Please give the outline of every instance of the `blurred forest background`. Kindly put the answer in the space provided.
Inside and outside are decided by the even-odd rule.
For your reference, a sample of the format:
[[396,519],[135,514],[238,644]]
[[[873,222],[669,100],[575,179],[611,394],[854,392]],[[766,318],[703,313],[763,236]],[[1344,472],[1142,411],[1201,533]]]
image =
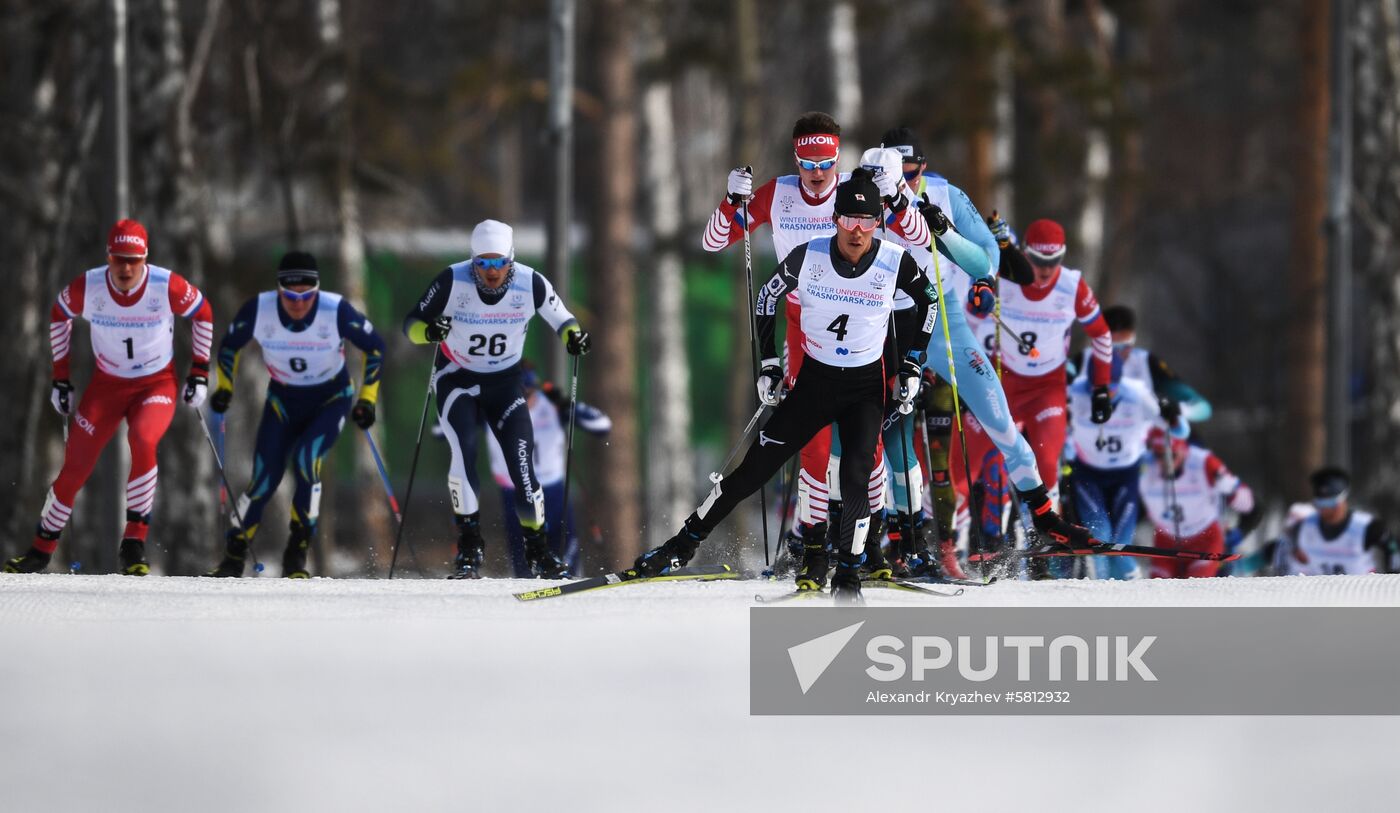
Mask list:
[[[566,0],[368,2],[364,0],[4,0],[0,29],[0,247],[9,264],[0,312],[11,349],[0,360],[9,395],[0,406],[0,522],[7,556],[24,550],[61,456],[61,423],[49,408],[48,310],[61,284],[104,260],[103,239],[112,220],[130,214],[150,228],[153,261],[193,279],[213,301],[220,331],[244,299],[271,286],[277,256],[293,246],[318,253],[327,287],[363,306],[389,342],[378,435],[402,500],[431,356],[400,337],[400,319],[440,267],[468,256],[470,226],[488,216],[516,224],[521,259],[558,277],[546,228],[556,191],[570,202],[567,297],[596,342],[581,371],[582,398],[609,411],[617,427],[606,444],[581,437],[576,465],[592,567],[618,564],[673,531],[752,409],[741,250],[705,255],[699,237],[731,167],[751,163],[760,179],[791,172],[791,121],[810,108],[831,111],[844,127],[843,169],[892,125],[919,131],[932,167],[1020,229],[1039,216],[1063,221],[1070,237],[1067,264],[1084,270],[1102,302],[1137,306],[1140,344],[1156,350],[1216,406],[1215,417],[1197,430],[1273,506],[1304,495],[1306,471],[1328,459],[1355,467],[1355,495],[1397,525],[1400,494],[1400,0],[934,0],[930,2],[751,0],[581,0],[573,11],[572,174],[559,178],[550,160],[561,135],[549,127],[551,16]],[[151,558],[160,571],[188,575],[213,565],[223,532],[213,460],[190,411],[182,406],[162,448]],[[318,573],[382,574],[393,529],[363,438],[348,426],[327,468]],[[58,553],[103,573],[114,562],[126,462],[109,450]],[[425,570],[440,573],[454,539],[445,481],[446,445],[427,437],[407,533]],[[246,362],[226,426],[233,485],[246,484],[265,373]],[[263,521],[264,557],[281,548],[285,498]],[[555,341],[536,328],[531,354],[543,369],[557,369]],[[756,276],[765,279],[773,258],[766,229],[756,241]],[[81,337],[74,372],[80,389],[93,365]],[[495,523],[499,505],[487,476],[483,517]],[[188,329],[179,328],[177,365],[188,361]]]

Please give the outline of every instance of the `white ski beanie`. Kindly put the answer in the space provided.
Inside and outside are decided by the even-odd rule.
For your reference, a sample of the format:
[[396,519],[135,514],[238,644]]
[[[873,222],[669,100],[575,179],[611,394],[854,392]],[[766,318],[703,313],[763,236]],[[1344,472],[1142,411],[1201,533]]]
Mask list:
[[471,248],[473,256],[482,256],[490,254],[496,254],[507,257],[513,257],[513,230],[511,226],[496,220],[485,220],[476,225],[473,230],[471,238]]

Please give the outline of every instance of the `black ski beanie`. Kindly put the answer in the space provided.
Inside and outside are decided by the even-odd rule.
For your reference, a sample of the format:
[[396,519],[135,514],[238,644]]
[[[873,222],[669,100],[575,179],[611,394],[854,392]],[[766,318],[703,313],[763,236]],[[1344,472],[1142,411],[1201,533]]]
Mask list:
[[834,212],[838,215],[862,215],[878,217],[882,214],[883,204],[877,187],[870,172],[863,168],[857,168],[851,174],[848,180],[837,186]]
[[896,149],[906,162],[922,163],[925,159],[922,148],[914,132],[909,127],[897,127],[886,131],[881,138],[881,147]]
[[279,285],[295,285],[300,284],[319,285],[319,272],[316,259],[312,254],[302,251],[290,251],[283,255],[279,264],[277,272],[277,278]]

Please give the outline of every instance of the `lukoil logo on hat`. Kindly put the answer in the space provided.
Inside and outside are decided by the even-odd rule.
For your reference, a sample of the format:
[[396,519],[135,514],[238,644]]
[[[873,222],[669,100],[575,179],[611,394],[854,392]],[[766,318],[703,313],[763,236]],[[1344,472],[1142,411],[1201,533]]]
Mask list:
[[1038,259],[1047,260],[1054,260],[1064,256],[1066,249],[1066,241],[1064,229],[1060,224],[1052,220],[1040,219],[1031,223],[1026,232],[1025,237],[1027,253]]
[[115,223],[109,233],[107,244],[107,253],[114,256],[139,258],[147,256],[148,250],[148,242],[147,233],[143,225],[136,220],[124,219]]

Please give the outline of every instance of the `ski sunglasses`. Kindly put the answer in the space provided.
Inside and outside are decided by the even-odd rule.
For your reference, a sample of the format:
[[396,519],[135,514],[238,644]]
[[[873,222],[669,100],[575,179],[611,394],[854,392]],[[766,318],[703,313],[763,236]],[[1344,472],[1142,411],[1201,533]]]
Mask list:
[[279,293],[290,301],[298,303],[308,301],[315,297],[319,290],[319,286],[315,286],[303,292],[299,292],[291,290],[285,287],[279,286]]
[[878,226],[878,218],[871,216],[838,215],[837,222],[842,228],[868,233],[874,232]]
[[796,157],[798,165],[801,169],[809,171],[818,170],[828,170],[835,166],[838,157],[834,157],[820,161],[812,161]]
[[472,261],[476,267],[485,270],[496,270],[504,268],[512,262],[514,258],[502,256],[504,257],[492,258],[474,257]]

